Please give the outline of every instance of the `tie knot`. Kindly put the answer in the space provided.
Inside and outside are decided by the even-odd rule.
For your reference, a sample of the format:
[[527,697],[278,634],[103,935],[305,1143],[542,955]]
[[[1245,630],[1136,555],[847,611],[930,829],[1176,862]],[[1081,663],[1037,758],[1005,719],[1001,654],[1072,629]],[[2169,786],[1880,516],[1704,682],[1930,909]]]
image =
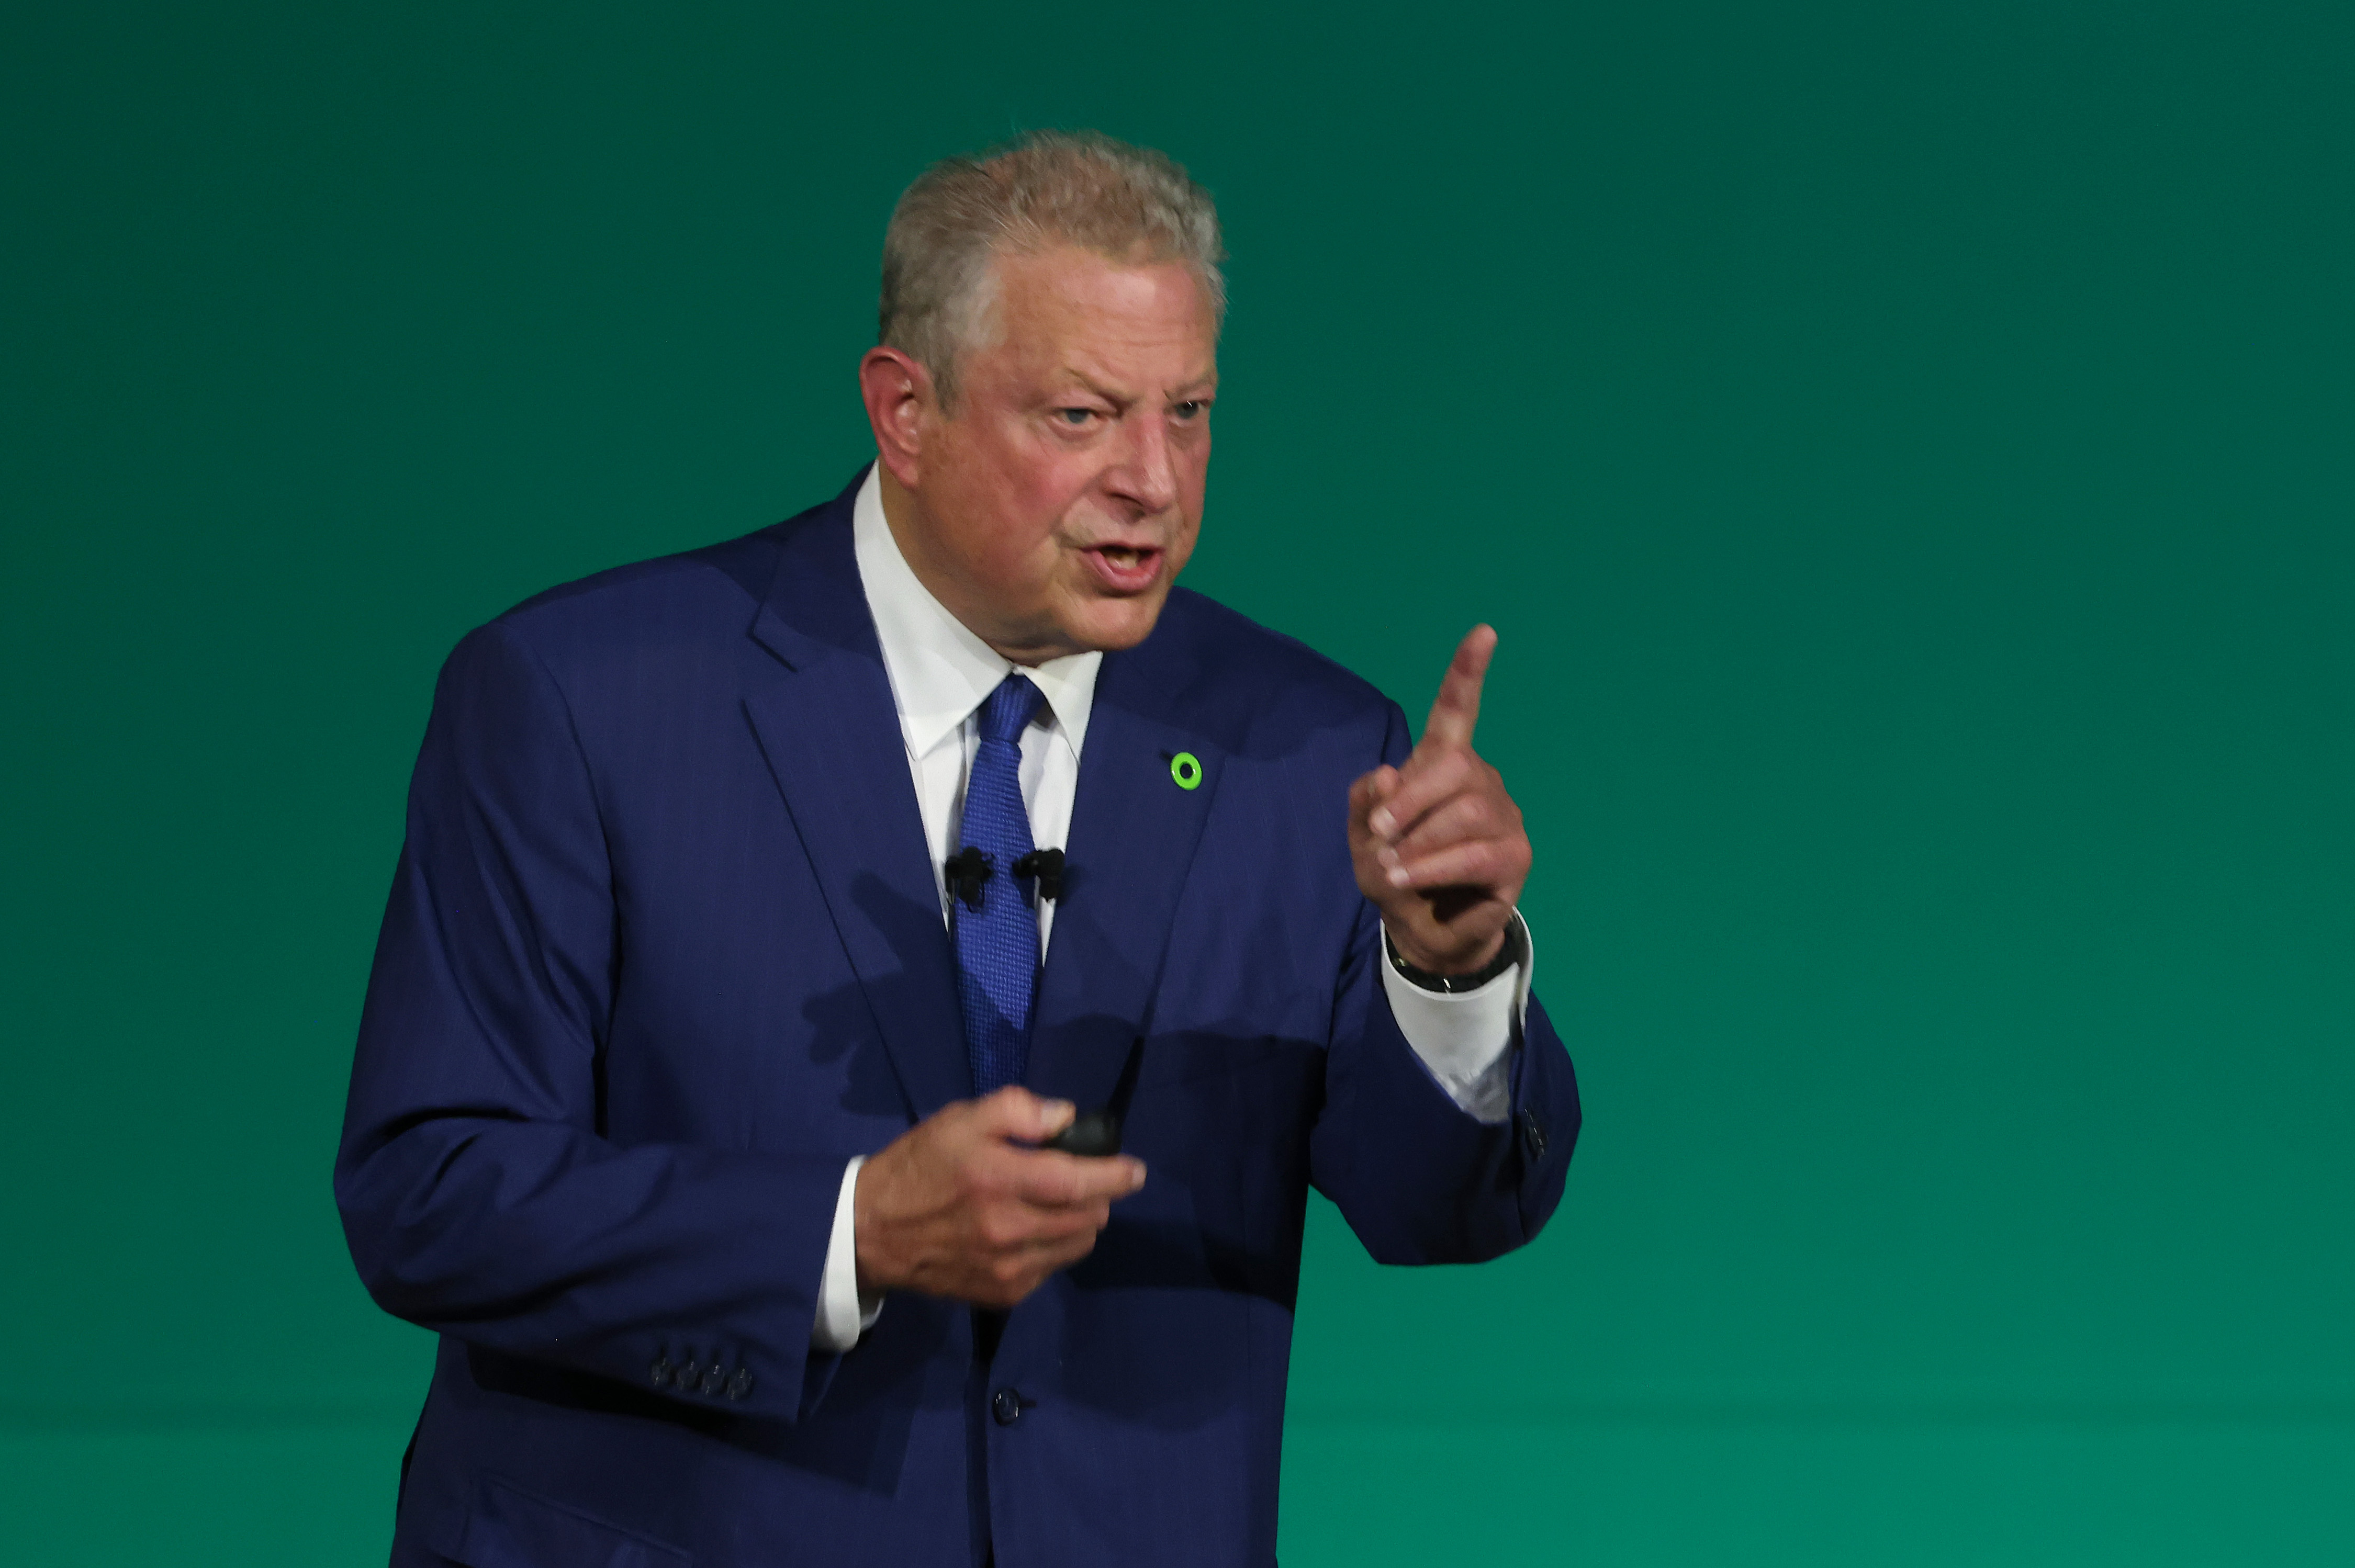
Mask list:
[[1009,673],[984,702],[978,713],[978,729],[981,741],[1017,742],[1044,700],[1043,694],[1021,673]]

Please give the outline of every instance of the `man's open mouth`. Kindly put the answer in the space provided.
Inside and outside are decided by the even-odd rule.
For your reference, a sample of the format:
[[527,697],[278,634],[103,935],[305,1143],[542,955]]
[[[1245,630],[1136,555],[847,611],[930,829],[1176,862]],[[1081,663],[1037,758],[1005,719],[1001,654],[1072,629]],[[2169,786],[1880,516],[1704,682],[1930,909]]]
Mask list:
[[1164,553],[1159,546],[1119,544],[1105,544],[1090,547],[1084,552],[1101,586],[1112,594],[1121,596],[1143,594],[1152,589],[1159,577]]

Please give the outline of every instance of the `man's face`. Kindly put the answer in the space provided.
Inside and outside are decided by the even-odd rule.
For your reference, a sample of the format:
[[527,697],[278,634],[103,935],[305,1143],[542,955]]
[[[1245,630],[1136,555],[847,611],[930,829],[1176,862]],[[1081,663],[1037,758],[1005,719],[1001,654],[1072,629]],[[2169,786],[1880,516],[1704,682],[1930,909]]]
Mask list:
[[1200,284],[1183,263],[1125,265],[1078,248],[999,258],[993,327],[959,359],[954,414],[925,408],[919,454],[894,532],[920,576],[950,610],[1005,656],[1025,663],[1077,652],[1132,647],[1149,633],[1196,541],[1204,498],[1215,380],[1215,321]]

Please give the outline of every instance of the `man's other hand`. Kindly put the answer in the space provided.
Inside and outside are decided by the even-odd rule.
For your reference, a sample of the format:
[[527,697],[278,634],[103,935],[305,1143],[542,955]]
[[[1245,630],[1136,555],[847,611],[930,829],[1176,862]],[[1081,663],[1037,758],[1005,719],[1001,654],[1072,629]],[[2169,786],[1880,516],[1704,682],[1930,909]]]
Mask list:
[[1485,967],[1497,954],[1531,864],[1531,851],[1521,816],[1497,773],[1471,746],[1485,676],[1498,638],[1486,624],[1474,628],[1461,641],[1432,708],[1421,740],[1401,768],[1378,767],[1353,783],[1349,796],[1348,837],[1359,886],[1377,908],[1401,957],[1414,967],[1442,974],[1466,974]]
[[954,1102],[902,1135],[861,1166],[853,1196],[858,1288],[867,1297],[908,1290],[1003,1309],[1019,1302],[1052,1274],[1088,1255],[1107,1222],[1111,1203],[1142,1188],[1146,1167],[1133,1157],[1086,1158],[1030,1147],[1062,1131],[1075,1118],[1071,1103],[1043,1099],[1019,1086],[1009,1086],[978,1100]]

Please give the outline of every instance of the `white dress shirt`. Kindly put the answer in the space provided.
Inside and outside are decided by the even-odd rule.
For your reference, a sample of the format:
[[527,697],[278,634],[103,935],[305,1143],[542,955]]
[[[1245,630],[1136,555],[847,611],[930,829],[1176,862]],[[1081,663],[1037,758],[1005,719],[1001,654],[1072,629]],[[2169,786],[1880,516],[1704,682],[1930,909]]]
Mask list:
[[[925,588],[902,556],[884,514],[878,468],[871,467],[853,505],[856,560],[891,686],[945,924],[951,916],[943,864],[954,847],[967,778],[977,747],[976,710],[1015,667],[953,616]],[[1497,1123],[1508,1115],[1510,1048],[1526,1009],[1531,960],[1475,991],[1451,994],[1423,990],[1381,963],[1386,991],[1400,1031],[1438,1083],[1468,1114]],[[1037,848],[1061,847],[1066,841],[1102,652],[1087,652],[1051,660],[1024,671],[1047,701],[1020,740],[1019,782]],[[821,1351],[848,1351],[880,1312],[880,1300],[860,1298],[857,1287],[853,1196],[862,1158],[849,1160],[839,1192],[812,1340]],[[1039,899],[1041,960],[1052,930],[1054,902]]]

